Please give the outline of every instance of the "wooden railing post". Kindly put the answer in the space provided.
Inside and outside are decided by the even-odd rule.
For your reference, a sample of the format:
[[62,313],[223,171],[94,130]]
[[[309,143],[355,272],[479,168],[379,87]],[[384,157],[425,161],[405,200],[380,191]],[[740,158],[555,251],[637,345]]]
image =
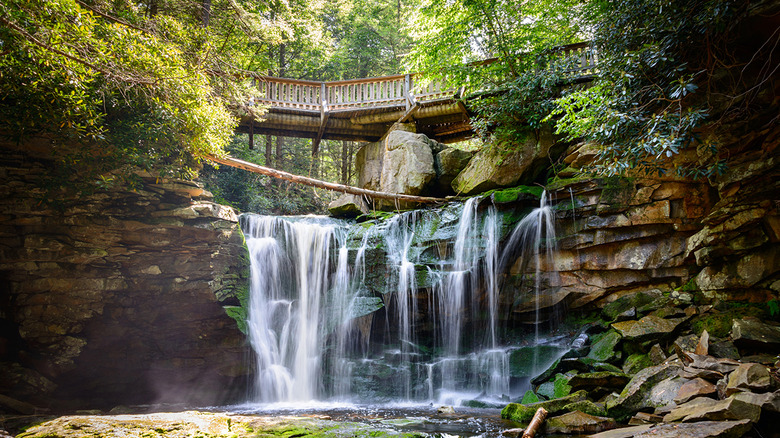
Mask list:
[[411,96],[411,75],[407,73],[404,77],[404,96],[406,103],[406,110],[410,109],[412,105]]

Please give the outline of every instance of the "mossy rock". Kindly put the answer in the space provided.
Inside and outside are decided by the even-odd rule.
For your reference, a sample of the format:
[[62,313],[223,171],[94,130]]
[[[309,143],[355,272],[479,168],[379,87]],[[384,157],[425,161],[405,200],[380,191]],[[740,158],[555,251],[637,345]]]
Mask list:
[[569,384],[570,377],[562,374],[557,374],[554,383],[554,398],[560,398],[570,394],[572,388]]
[[501,190],[497,190],[492,193],[493,201],[497,204],[514,202],[521,198],[529,198],[523,195],[530,195],[538,199],[540,198],[544,190],[542,187],[532,186],[518,186],[512,188]]
[[633,293],[623,296],[604,306],[602,310],[602,316],[609,321],[613,321],[621,314],[633,308],[637,308],[637,312],[654,310],[663,306],[663,295],[660,291],[654,290],[650,290]]
[[760,308],[746,305],[720,312],[708,313],[695,317],[691,323],[691,328],[697,335],[701,335],[702,331],[706,329],[710,336],[720,338],[724,338],[729,337],[734,320],[743,318],[746,316],[752,316],[760,319],[764,317],[763,312]]
[[649,367],[654,365],[647,354],[640,353],[636,353],[627,357],[623,365],[623,372],[629,375],[633,375],[645,368]]
[[587,358],[600,362],[615,362],[619,360],[622,355],[620,351],[616,351],[617,346],[623,337],[616,330],[610,330],[602,335],[598,336],[592,345]]
[[575,402],[586,400],[587,394],[584,390],[574,393],[562,398],[529,404],[511,403],[504,407],[501,413],[502,418],[511,420],[522,423],[530,421],[535,413],[539,408],[543,408],[547,410],[549,415],[553,415],[559,412],[563,412],[565,406]]
[[589,388],[602,387],[622,389],[630,379],[627,374],[621,372],[599,371],[601,372],[585,373],[574,376],[568,381],[569,385],[573,388]]
[[521,400],[520,404],[527,404],[536,403],[540,401],[539,397],[531,390],[528,390],[524,395]]
[[576,411],[580,411],[590,415],[598,416],[602,416],[602,417],[607,415],[606,410],[603,404],[598,404],[593,402],[589,400],[584,400],[569,404],[564,406],[564,410],[570,412]]
[[554,364],[559,357],[565,352],[565,348],[554,346],[542,345],[531,347],[523,347],[511,352],[509,358],[510,375],[513,377],[532,377],[541,370],[549,369],[551,364]]

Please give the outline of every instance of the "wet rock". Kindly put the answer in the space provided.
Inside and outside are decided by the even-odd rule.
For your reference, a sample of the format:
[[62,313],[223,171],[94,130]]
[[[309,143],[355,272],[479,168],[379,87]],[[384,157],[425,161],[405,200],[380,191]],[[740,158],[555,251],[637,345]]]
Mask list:
[[328,204],[328,211],[331,216],[342,218],[353,218],[363,214],[367,214],[369,210],[368,206],[364,200],[359,196],[349,194],[345,194]]
[[744,363],[756,363],[769,366],[774,365],[778,359],[778,355],[769,354],[763,353],[758,353],[741,357],[740,361]]
[[617,427],[617,423],[613,419],[606,417],[593,416],[579,411],[573,411],[557,417],[548,418],[545,425],[545,430],[547,434],[553,434],[557,433],[568,434],[587,434],[599,432]]
[[507,429],[502,431],[502,436],[513,437],[518,437],[522,435],[525,430],[524,428],[513,428],[511,429]]
[[624,362],[622,371],[627,374],[632,375],[647,367],[654,365],[647,354],[636,353],[629,356]]
[[729,375],[727,384],[725,390],[725,394],[729,396],[737,392],[745,391],[760,392],[766,392],[770,390],[772,385],[772,379],[770,374],[766,367],[762,365],[754,363],[746,363],[740,365]]
[[690,367],[716,371],[720,373],[728,373],[734,370],[741,365],[739,362],[729,359],[720,359],[708,356],[697,355],[693,353],[686,355],[694,360],[689,365]]
[[384,425],[380,427],[352,422],[339,422],[321,418],[316,418],[285,416],[246,416],[220,413],[185,411],[185,412],[111,416],[63,416],[28,428],[21,436],[32,438],[58,437],[63,438],[106,437],[147,437],[186,438],[207,436],[211,438],[246,438],[262,436],[341,436],[345,437],[368,436],[393,436],[398,435]]
[[628,321],[613,323],[612,327],[616,330],[628,341],[645,342],[660,339],[672,333],[686,318],[666,319],[653,315],[649,315],[637,321]]
[[731,337],[735,345],[741,348],[745,347],[778,349],[780,346],[780,327],[769,325],[755,318],[746,318],[742,319],[734,320],[732,324]]
[[635,313],[637,308],[643,308],[647,310],[654,310],[653,306],[659,302],[663,297],[662,292],[655,290],[642,291],[626,295],[604,306],[602,310],[602,314],[606,320],[611,321],[616,320],[618,316],[633,309]]
[[723,400],[716,400],[702,397],[694,399],[673,409],[670,413],[664,416],[664,422],[673,422],[677,421],[690,422],[708,420],[720,421],[729,420],[738,420],[747,419],[753,422],[758,422],[762,409],[758,406],[736,398],[735,395]]
[[527,422],[531,420],[537,409],[541,407],[546,409],[551,416],[563,411],[565,406],[575,402],[586,400],[587,393],[583,390],[581,390],[562,398],[525,405],[516,403],[510,403],[502,410],[501,415],[502,418],[520,422]]
[[615,322],[619,322],[636,319],[637,315],[636,309],[637,308],[633,307],[619,314],[615,317]]
[[35,406],[29,403],[22,401],[0,394],[0,411],[6,411],[8,408],[12,411],[20,414],[31,415],[35,414],[38,410]]
[[674,402],[679,405],[701,396],[710,397],[717,395],[717,389],[715,385],[701,378],[697,378],[683,384],[678,391],[674,399]]
[[602,362],[611,362],[619,360],[621,356],[621,352],[614,350],[623,337],[616,330],[611,330],[600,336],[591,346],[591,350],[587,356],[587,358]]
[[[651,392],[656,385],[665,380],[677,377],[682,367],[676,364],[663,364],[644,369],[635,375],[629,382],[623,390],[617,400],[607,403],[606,407],[609,415],[617,418],[629,415],[646,408],[655,407],[650,400]],[[669,396],[673,397],[677,390]]]
[[629,420],[628,425],[636,425],[653,424],[660,423],[664,420],[662,416],[649,413],[642,412],[638,412]]
[[704,329],[701,334],[698,342],[694,350],[694,353],[700,355],[708,355],[709,351],[709,333]]
[[649,354],[648,352],[648,357],[653,364],[659,365],[666,361],[667,357],[663,350],[659,344],[654,344],[650,349]]
[[590,438],[631,438],[637,436],[642,433],[649,430],[653,425],[649,424],[645,425],[621,428],[590,435]]
[[[750,420],[742,420],[740,421],[703,421],[695,423],[671,424],[660,424],[646,431],[632,435],[636,438],[679,438],[683,437],[690,438],[736,438],[741,437],[752,428]],[[605,438],[598,435],[594,435],[590,438]]]
[[712,382],[716,382],[724,378],[724,374],[716,371],[704,369],[685,366],[680,372],[680,376],[687,379],[692,379],[701,378],[708,381]]
[[734,397],[737,400],[757,406],[765,412],[771,412],[780,413],[780,392],[769,393],[757,394],[750,392],[740,392],[735,394]]
[[582,400],[584,401],[575,402],[564,406],[564,410],[570,412],[576,411],[580,411],[587,414],[597,416],[607,416],[606,411],[604,405],[601,403],[595,403],[589,400]]
[[539,397],[531,390],[529,390],[524,393],[520,403],[524,404],[528,404],[535,403],[540,401]]
[[674,341],[673,346],[687,352],[694,352],[699,341],[699,337],[694,334],[690,334],[688,335],[680,336]]
[[437,413],[444,414],[454,414],[455,412],[455,410],[453,406],[442,406],[437,409]]
[[568,383],[573,389],[602,387],[613,388],[622,388],[627,384],[630,379],[627,374],[605,371],[599,372],[578,374],[570,378]]
[[713,356],[719,358],[725,358],[735,360],[740,360],[740,355],[738,350],[732,341],[728,340],[721,340],[721,341],[710,342],[708,353]]
[[547,345],[537,345],[539,346],[517,348],[510,353],[509,359],[510,375],[513,377],[534,377],[533,374],[539,367],[547,367],[542,375],[548,374],[542,381],[546,380],[557,372],[561,372],[556,369],[559,359],[566,350],[560,347]]

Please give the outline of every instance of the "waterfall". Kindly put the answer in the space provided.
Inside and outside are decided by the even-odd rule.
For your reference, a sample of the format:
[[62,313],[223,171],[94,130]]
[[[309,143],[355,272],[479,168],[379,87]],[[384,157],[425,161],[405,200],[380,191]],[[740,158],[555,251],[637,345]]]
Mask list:
[[265,402],[314,400],[320,395],[321,359],[325,339],[323,327],[326,322],[322,320],[324,298],[332,285],[339,288],[349,284],[346,254],[340,253],[336,273],[332,272],[331,249],[335,246],[344,249],[344,234],[332,221],[310,218],[294,220],[256,215],[241,215],[242,225],[252,261],[248,319],[247,323],[249,339],[256,356],[255,400]]
[[[544,303],[546,295],[542,293],[542,277],[544,272],[551,272],[550,285],[554,286],[556,282],[555,258],[555,250],[556,236],[554,222],[554,212],[549,203],[548,195],[545,190],[540,199],[540,205],[523,218],[515,227],[510,235],[501,258],[501,270],[506,269],[510,261],[520,257],[521,271],[528,272],[529,267],[533,267],[533,281],[534,323],[534,344],[536,345],[540,343],[541,309],[549,306]],[[534,349],[534,371],[540,372],[537,353]]]
[[[509,359],[514,347],[506,344],[499,317],[502,271],[518,257],[524,269],[534,269],[535,305],[541,305],[541,276],[546,267],[552,266],[553,215],[544,195],[539,207],[516,225],[501,253],[503,215],[489,200],[474,198],[436,210],[420,210],[397,214],[388,219],[355,225],[320,217],[271,217],[246,214],[240,218],[252,260],[248,326],[249,339],[256,356],[256,378],[253,400],[260,403],[324,400],[355,402],[399,401],[455,404],[470,399],[501,401],[512,392]],[[540,328],[535,324],[537,342]]]

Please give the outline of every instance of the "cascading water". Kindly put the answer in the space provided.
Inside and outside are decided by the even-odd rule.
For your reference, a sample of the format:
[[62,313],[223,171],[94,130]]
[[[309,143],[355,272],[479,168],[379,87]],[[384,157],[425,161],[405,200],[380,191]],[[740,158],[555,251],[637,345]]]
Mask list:
[[[322,218],[281,218],[242,214],[241,221],[253,261],[248,324],[250,341],[256,354],[257,379],[253,401],[268,402],[327,400],[358,402],[406,401],[455,404],[467,399],[502,401],[511,391],[509,357],[514,348],[502,344],[499,323],[499,295],[502,271],[517,252],[506,251],[499,257],[499,245],[502,235],[502,216],[492,204],[480,207],[480,199],[472,198],[460,208],[454,205],[435,212],[406,212],[370,226],[350,226],[345,222]],[[551,210],[543,196],[542,204],[514,228],[508,246],[527,246],[519,257],[526,263],[534,263],[537,292],[544,263],[530,260],[545,256],[537,248],[544,241],[554,241]],[[385,255],[380,260],[375,257],[379,250]]]

